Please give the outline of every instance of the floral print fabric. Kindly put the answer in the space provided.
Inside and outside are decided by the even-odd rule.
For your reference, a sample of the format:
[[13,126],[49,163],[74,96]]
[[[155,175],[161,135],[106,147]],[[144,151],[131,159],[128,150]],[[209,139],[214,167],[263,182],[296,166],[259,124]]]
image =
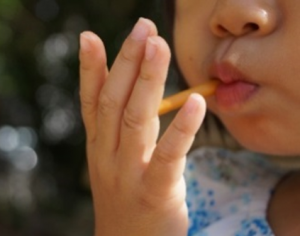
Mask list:
[[206,148],[202,148],[194,151],[189,155],[186,168],[185,175],[187,186],[187,203],[189,211],[189,231],[188,236],[272,236],[274,235],[266,219],[266,212],[269,199],[275,186],[285,173],[285,171],[273,165],[261,156],[257,154],[243,151],[235,153],[224,149]]

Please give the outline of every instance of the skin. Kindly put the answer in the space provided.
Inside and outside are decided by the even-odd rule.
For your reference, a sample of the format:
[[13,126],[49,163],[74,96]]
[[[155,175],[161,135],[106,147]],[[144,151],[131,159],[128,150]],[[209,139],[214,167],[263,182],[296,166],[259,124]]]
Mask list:
[[220,106],[213,97],[208,102],[208,106],[222,121],[228,129],[242,145],[251,150],[259,152],[277,155],[300,155],[300,128],[299,124],[300,116],[300,96],[299,92],[300,81],[297,77],[300,73],[299,61],[300,55],[297,49],[300,36],[299,19],[300,2],[292,0],[279,1],[273,0],[268,1],[258,0],[177,0],[175,21],[174,36],[176,57],[182,72],[190,87],[209,79],[209,68],[212,63],[230,63],[253,81],[259,85],[259,91],[249,100],[231,107]]
[[105,51],[102,41],[94,33],[86,32],[81,35],[80,61],[81,87],[80,94],[82,106],[82,113],[87,135],[87,152],[90,177],[95,209],[95,235],[108,236],[161,236],[165,235],[182,236],[187,234],[188,220],[185,199],[185,183],[182,175],[185,164],[185,157],[203,120],[206,108],[204,99],[199,95],[193,94],[177,115],[161,139],[157,142],[159,127],[158,109],[162,96],[170,59],[170,51],[168,46],[162,38],[158,36],[155,25],[148,20],[142,19],[137,24],[139,35],[131,33],[126,40],[110,71],[107,69]]
[[299,205],[300,193],[299,189],[300,181],[300,172],[291,173],[280,181],[276,189],[275,193],[271,199],[269,203],[268,212],[268,219],[271,227],[275,235],[282,236],[295,236],[299,235],[300,231],[300,212]]
[[[192,95],[179,112],[161,139],[157,140],[159,128],[158,109],[162,96],[170,58],[170,50],[166,42],[158,36],[155,25],[149,20],[141,19],[125,41],[111,69],[106,66],[105,48],[100,38],[91,32],[84,32],[81,37],[80,62],[80,92],[83,118],[87,134],[87,154],[95,214],[95,236],[101,236],[180,236],[187,235],[188,222],[183,173],[186,155],[202,122],[206,108],[206,103],[200,95]],[[210,79],[209,68],[214,61],[231,63],[259,85],[259,89],[252,98],[233,106],[221,106],[214,97],[207,100],[207,105],[224,123],[241,144],[250,150],[279,155],[292,155],[300,153],[300,125],[299,94],[300,80],[295,77],[300,71],[299,63],[300,55],[296,50],[300,37],[299,18],[300,2],[292,0],[279,1],[271,0],[177,0],[174,33],[175,53],[181,70],[189,85],[193,86]],[[268,214],[269,221],[276,235],[293,236],[300,235],[296,226],[300,219],[298,204],[294,204],[300,196],[297,192],[300,174],[294,174],[279,183],[269,205]]]
[[[216,101],[215,97],[210,98],[207,102],[208,107],[219,117],[228,129],[242,145],[250,150],[269,154],[287,156],[300,154],[300,112],[299,108],[300,100],[300,81],[297,77],[300,73],[299,61],[300,55],[297,49],[300,38],[299,19],[300,2],[292,0],[279,1],[249,0],[177,0],[174,31],[174,44],[177,60],[182,73],[190,86],[194,86],[210,78],[209,67],[212,63],[228,63],[237,68],[259,86],[258,92],[248,100],[231,106],[223,106]],[[300,173],[294,173],[288,178],[278,184],[276,191],[270,202],[268,212],[268,219],[276,235],[293,236],[299,235],[300,231],[299,223],[300,219],[299,208],[300,190],[299,192]]]

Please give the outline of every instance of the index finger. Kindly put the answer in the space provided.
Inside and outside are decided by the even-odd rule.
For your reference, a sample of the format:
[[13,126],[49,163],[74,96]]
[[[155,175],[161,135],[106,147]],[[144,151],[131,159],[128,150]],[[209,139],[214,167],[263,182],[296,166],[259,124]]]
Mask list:
[[178,113],[173,121],[157,145],[152,156],[152,158],[143,178],[145,184],[152,188],[152,192],[156,192],[158,194],[165,194],[171,191],[179,182],[182,177],[185,164],[185,157],[191,146],[194,140],[194,138],[203,120],[206,110],[206,104],[202,96],[193,93],[183,107]]

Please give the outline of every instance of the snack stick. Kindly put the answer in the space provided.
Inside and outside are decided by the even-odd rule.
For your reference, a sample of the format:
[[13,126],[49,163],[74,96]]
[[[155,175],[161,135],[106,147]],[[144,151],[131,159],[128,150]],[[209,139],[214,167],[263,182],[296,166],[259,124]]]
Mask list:
[[162,115],[167,113],[173,110],[175,110],[179,108],[185,103],[191,93],[198,93],[205,97],[212,95],[217,87],[218,83],[219,82],[214,80],[208,82],[189,89],[178,93],[169,97],[165,98],[161,103],[159,109],[159,115]]

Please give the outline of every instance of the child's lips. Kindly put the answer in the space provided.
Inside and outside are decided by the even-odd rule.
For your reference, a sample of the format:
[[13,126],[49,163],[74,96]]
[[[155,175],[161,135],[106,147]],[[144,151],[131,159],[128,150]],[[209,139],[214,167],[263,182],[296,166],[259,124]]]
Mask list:
[[235,81],[237,82],[229,83],[230,84],[221,83],[216,90],[215,96],[218,104],[223,107],[232,107],[236,105],[240,105],[250,99],[258,89],[258,85],[241,81]]
[[253,82],[236,68],[228,63],[223,63],[221,64],[217,64],[213,66],[212,77],[220,80],[220,83],[216,90],[215,94],[216,100],[218,105],[222,107],[227,107],[227,108],[242,104],[249,100],[255,93],[259,89],[259,85]]

